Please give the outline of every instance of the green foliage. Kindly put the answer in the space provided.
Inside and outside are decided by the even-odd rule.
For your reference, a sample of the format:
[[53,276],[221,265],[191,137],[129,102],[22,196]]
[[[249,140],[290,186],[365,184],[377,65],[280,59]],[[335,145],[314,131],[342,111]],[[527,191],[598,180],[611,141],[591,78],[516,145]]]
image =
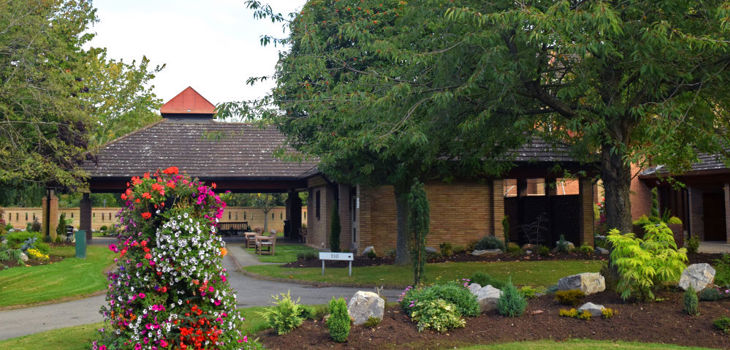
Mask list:
[[66,227],[67,223],[65,213],[61,213],[59,217],[59,221],[57,226],[56,229],[56,235],[62,237],[66,235]]
[[449,257],[453,255],[454,254],[454,250],[451,244],[451,243],[444,242],[439,245],[441,255],[445,257]]
[[578,319],[585,320],[590,320],[592,316],[592,315],[589,310],[584,310],[584,311],[579,313],[577,317]]
[[426,301],[432,301],[438,299],[442,299],[454,305],[459,315],[473,317],[479,315],[480,309],[476,297],[461,283],[452,281],[445,284],[440,284],[422,288],[417,288],[408,290],[401,300],[401,308],[410,316],[417,307],[417,302]]
[[563,305],[567,305],[576,306],[580,304],[584,300],[585,296],[584,292],[578,289],[574,289],[572,290],[562,290],[556,291],[555,296],[555,301]]
[[556,246],[558,252],[564,253],[568,253],[569,251],[569,247],[568,243],[565,239],[563,234],[562,233],[559,237],[559,239]]
[[351,325],[351,321],[345,300],[341,298],[336,299],[333,297],[329,304],[330,317],[327,319],[326,324],[332,339],[337,342],[345,342],[349,334]]
[[723,254],[720,259],[715,260],[714,267],[716,271],[714,282],[716,285],[725,287],[730,289],[730,254]]
[[28,248],[28,249],[32,248],[36,249],[42,253],[48,255],[50,252],[50,245],[44,242],[36,241],[33,245]]
[[330,233],[329,242],[330,250],[334,252],[340,252],[340,241],[341,227],[339,213],[339,206],[336,200],[332,210],[332,215]]
[[588,245],[581,245],[578,249],[579,252],[586,255],[592,255],[595,251],[596,250],[592,247]]
[[543,245],[538,245],[537,247],[537,251],[538,255],[542,257],[546,257],[550,255],[550,250],[547,246]]
[[378,326],[382,320],[379,318],[371,316],[372,317],[369,317],[363,325],[364,326],[368,328],[374,328]]
[[497,305],[498,310],[501,315],[509,317],[520,317],[524,312],[527,305],[527,301],[525,298],[509,280],[502,290],[502,294],[499,299]]
[[577,309],[573,308],[569,309],[560,309],[559,312],[559,316],[564,317],[566,317],[577,318],[579,313],[578,313]]
[[483,286],[491,285],[497,289],[501,289],[505,286],[505,282],[501,280],[495,278],[488,274],[484,272],[475,272],[470,278],[471,283],[477,283]]
[[316,306],[300,305],[299,310],[300,308],[300,317],[303,319],[316,320],[322,318],[328,311],[327,306]]
[[456,306],[442,299],[434,299],[436,300],[417,301],[414,310],[411,314],[411,318],[416,322],[419,332],[425,329],[431,329],[442,333],[451,329],[464,327],[466,321],[460,315]]
[[[8,247],[15,249],[21,248],[22,245],[31,238],[35,238],[36,242],[41,242],[42,237],[40,233],[38,232],[18,231],[7,233],[6,238]],[[32,244],[29,248],[33,248]]]
[[692,254],[696,254],[698,252],[699,244],[700,246],[700,241],[698,237],[696,236],[691,236],[686,242],[685,246],[687,250],[688,253]]
[[522,286],[519,291],[526,299],[531,299],[536,297],[538,292],[538,290],[530,286]]
[[704,301],[716,301],[722,298],[723,296],[720,291],[716,288],[709,287],[700,291],[699,296],[699,300]]
[[690,286],[685,292],[683,296],[683,300],[684,310],[687,314],[694,316],[699,315],[699,302],[697,292]]
[[725,333],[726,334],[730,334],[730,317],[724,316],[713,321],[713,324],[715,328]]
[[504,242],[495,236],[487,235],[478,241],[475,246],[475,250],[498,249],[505,251],[505,247]]
[[301,252],[297,253],[297,259],[300,260],[313,260],[318,259],[318,253],[314,251],[304,251],[306,252]]
[[650,300],[654,298],[653,290],[663,284],[677,282],[686,265],[687,257],[685,248],[678,249],[674,241],[673,233],[664,222],[655,225],[651,224],[644,226],[645,232],[644,240],[635,237],[633,233],[621,234],[615,229],[610,232],[607,238],[614,248],[611,254],[611,264],[617,268],[619,275],[617,290],[623,299],[627,299],[633,295],[645,300]]
[[414,274],[414,285],[418,285],[421,281],[424,273],[424,269],[426,261],[426,237],[429,233],[430,211],[429,203],[426,193],[424,184],[414,179],[414,183],[410,190],[408,198],[408,206],[409,210],[408,221],[408,228],[410,235],[411,256]]
[[368,258],[373,259],[375,259],[377,256],[377,252],[376,254],[375,249],[371,249],[367,254]]
[[518,256],[523,255],[524,255],[524,252],[520,246],[515,243],[511,242],[510,241],[507,245],[507,253]]
[[302,324],[303,320],[302,315],[303,311],[298,299],[295,301],[291,299],[290,290],[286,294],[282,293],[278,296],[271,296],[274,300],[274,306],[263,311],[263,315],[267,321],[270,327],[280,335],[285,334],[298,327]]
[[23,252],[21,249],[17,249],[7,248],[3,246],[0,246],[0,262],[5,261],[12,261],[20,265],[24,264],[21,258]]
[[453,250],[453,254],[456,255],[464,253],[466,250],[467,249],[463,246],[459,245],[455,246],[454,246]]

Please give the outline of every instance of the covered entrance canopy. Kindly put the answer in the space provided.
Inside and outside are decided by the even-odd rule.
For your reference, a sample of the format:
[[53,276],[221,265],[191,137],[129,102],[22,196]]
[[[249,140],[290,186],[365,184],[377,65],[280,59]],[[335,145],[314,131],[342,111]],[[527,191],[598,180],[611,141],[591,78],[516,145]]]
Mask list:
[[[290,194],[287,203],[286,215],[292,229],[285,233],[288,237],[297,238],[301,224],[301,202],[295,193],[307,187],[302,175],[316,167],[314,162],[286,161],[276,157],[274,152],[294,153],[293,149],[284,146],[285,137],[273,126],[262,126],[251,124],[218,122],[214,120],[215,106],[189,87],[161,107],[162,120],[156,123],[124,136],[105,145],[96,156],[96,161],[87,161],[83,166],[89,174],[89,187],[91,192],[124,192],[129,178],[173,166],[178,167],[180,171],[208,183],[215,182],[218,191],[245,192],[285,192]],[[90,240],[91,236],[91,203],[87,192],[81,202],[81,212],[80,229],[85,229]]]

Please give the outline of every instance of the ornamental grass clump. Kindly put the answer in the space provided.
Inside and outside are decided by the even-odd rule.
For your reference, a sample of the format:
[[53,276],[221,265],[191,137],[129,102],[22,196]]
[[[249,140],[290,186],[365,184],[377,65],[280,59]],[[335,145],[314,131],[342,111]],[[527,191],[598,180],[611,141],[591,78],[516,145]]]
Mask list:
[[216,233],[218,221],[226,204],[213,192],[215,185],[207,186],[195,179],[178,174],[177,168],[172,167],[151,175],[147,173],[142,177],[133,177],[121,197],[125,205],[118,215],[119,221],[115,228],[119,234],[117,243],[108,247],[119,255],[116,259],[118,270],[110,273],[106,299],[108,304],[101,310],[109,327],[102,329],[99,339],[92,344],[92,349],[245,349],[256,347],[241,331],[243,318],[236,309],[235,293],[227,281],[227,272],[222,266],[222,258],[227,252],[221,239]]
[[336,299],[333,297],[329,304],[330,315],[326,322],[326,325],[333,340],[337,342],[345,342],[349,334],[351,326],[351,320],[347,308],[347,304],[343,298]]

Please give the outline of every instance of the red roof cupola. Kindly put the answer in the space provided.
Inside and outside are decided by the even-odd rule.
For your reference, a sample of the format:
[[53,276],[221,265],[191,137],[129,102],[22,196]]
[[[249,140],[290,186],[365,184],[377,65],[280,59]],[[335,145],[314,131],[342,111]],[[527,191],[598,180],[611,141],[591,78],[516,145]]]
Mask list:
[[200,117],[211,118],[216,114],[215,106],[191,87],[188,87],[181,92],[166,103],[161,107],[160,111],[163,118],[174,117]]

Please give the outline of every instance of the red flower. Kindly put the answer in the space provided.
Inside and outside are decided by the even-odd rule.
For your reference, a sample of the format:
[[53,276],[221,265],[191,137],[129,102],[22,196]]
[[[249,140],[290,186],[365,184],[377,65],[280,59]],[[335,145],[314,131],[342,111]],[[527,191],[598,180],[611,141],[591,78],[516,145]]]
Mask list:
[[145,212],[140,215],[145,219],[149,219],[151,217],[151,213],[149,212]]
[[163,171],[164,174],[178,174],[179,172],[178,168],[176,167],[170,167],[164,170]]
[[147,192],[146,192],[142,194],[142,198],[146,199],[150,199],[152,198],[151,195]]
[[120,196],[122,200],[127,200],[127,195],[123,193],[124,194],[120,194],[122,195]]
[[217,186],[215,182],[214,181],[211,185],[212,188],[215,189],[216,189]]

